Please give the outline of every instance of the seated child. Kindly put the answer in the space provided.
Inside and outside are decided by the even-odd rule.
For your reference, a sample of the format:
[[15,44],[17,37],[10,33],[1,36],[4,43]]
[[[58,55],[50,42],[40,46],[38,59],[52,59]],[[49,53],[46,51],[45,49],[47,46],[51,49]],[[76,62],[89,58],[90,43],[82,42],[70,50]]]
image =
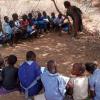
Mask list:
[[1,46],[4,42],[5,44],[6,38],[5,34],[4,34],[2,29],[2,25],[0,25],[0,44]]
[[13,41],[12,40],[13,36],[13,32],[11,26],[10,28],[9,19],[6,15],[4,18],[3,31],[6,36],[7,42],[11,44],[12,46]]
[[20,21],[18,18],[18,14],[14,13],[12,16],[13,20],[13,24],[12,22],[14,36],[14,42],[17,43],[19,39],[23,38],[22,37],[22,33]]
[[72,75],[74,75],[73,78],[72,77],[69,83],[68,83],[70,90],[70,91],[74,91],[72,92],[73,98],[75,100],[86,100],[86,99],[88,96],[88,80],[87,76],[84,76],[85,68],[82,64],[83,63],[75,63],[73,66],[72,71]]
[[44,10],[43,13],[43,19],[45,23],[46,30],[48,30],[49,32],[50,28],[50,18]]
[[4,60],[0,54],[0,88],[2,85],[2,70],[4,67]]
[[19,75],[20,85],[22,89],[22,90],[25,94],[25,98],[28,99],[32,100],[30,99],[32,99],[32,96],[34,96],[38,94],[42,88],[42,85],[40,77],[41,73],[41,71],[39,65],[36,60],[36,54],[32,51],[28,51],[26,55],[26,60],[21,66],[20,64],[18,75]]
[[63,19],[62,14],[58,14],[58,17],[56,19],[56,24],[55,22],[57,30],[59,30],[61,27],[63,23]]
[[41,76],[41,79],[44,87],[46,100],[63,100],[63,99],[65,95],[66,89],[65,88],[69,80],[69,78],[67,77],[65,77],[61,75],[57,72],[57,65],[55,61],[51,60],[47,62],[47,71],[45,68],[45,70]]
[[52,11],[50,20],[51,28],[51,29],[55,31],[56,23],[56,16],[54,12],[53,13]]
[[89,78],[89,83],[90,91],[90,95],[93,100],[100,100],[100,69],[98,69],[96,64],[94,63],[87,63],[85,64],[87,72],[91,75]]
[[2,75],[3,85],[2,83],[4,89],[5,88],[7,90],[13,90],[17,88],[18,84],[18,70],[19,69],[15,68],[15,65],[17,61],[17,57],[14,55],[9,55],[7,60],[8,66],[4,67],[2,71]]
[[37,39],[38,35],[38,32],[35,25],[32,25],[32,23],[30,21],[28,26],[27,27],[28,38],[29,37],[35,36]]
[[28,22],[32,24],[33,26],[33,18],[32,13],[28,13]]
[[62,31],[65,32],[69,32],[69,23],[67,18],[66,17],[63,21],[62,25],[61,28],[62,26]]
[[21,27],[23,35],[22,37],[27,38],[28,36],[27,32],[27,28],[29,24],[28,18],[27,15],[24,15],[22,16]]
[[43,19],[42,15],[39,11],[38,15],[37,20],[36,19],[38,28],[40,31],[41,34],[43,30],[44,32],[46,28],[45,21]]

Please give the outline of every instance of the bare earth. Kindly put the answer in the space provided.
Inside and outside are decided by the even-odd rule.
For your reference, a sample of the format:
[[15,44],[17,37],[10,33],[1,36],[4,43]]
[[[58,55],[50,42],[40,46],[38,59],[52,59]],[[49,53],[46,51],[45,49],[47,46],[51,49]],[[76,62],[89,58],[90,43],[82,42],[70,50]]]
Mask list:
[[[25,53],[30,50],[35,51],[37,55],[37,59],[40,65],[42,66],[46,66],[46,62],[51,59],[53,59],[57,61],[58,65],[58,71],[65,75],[68,75],[70,72],[71,67],[73,63],[78,62],[82,62],[84,63],[88,61],[98,61],[96,62],[100,63],[100,45],[100,40],[95,37],[91,36],[87,36],[86,34],[80,34],[80,39],[74,39],[68,35],[67,36],[64,32],[62,36],[58,36],[58,34],[56,33],[50,33],[48,34],[44,34],[46,35],[38,39],[29,40],[25,41],[20,44],[19,44],[14,47],[10,47],[0,48],[0,52],[4,57],[10,54],[14,54],[17,55],[18,59],[18,64],[15,66],[19,67],[18,66],[21,62],[25,60]],[[21,96],[18,92],[14,92],[14,93],[9,94],[5,96],[1,96],[0,99],[1,100],[23,100],[23,96]]]

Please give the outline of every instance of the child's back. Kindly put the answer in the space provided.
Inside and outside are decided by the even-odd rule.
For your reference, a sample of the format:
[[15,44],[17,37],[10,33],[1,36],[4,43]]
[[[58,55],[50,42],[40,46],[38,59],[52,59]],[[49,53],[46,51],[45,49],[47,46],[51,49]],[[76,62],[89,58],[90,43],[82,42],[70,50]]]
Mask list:
[[[48,70],[45,70],[43,74],[41,75],[41,79],[45,89],[45,95],[47,100],[63,100],[66,90],[65,89],[67,82],[68,84],[69,78],[68,77],[64,77],[57,73],[52,73]],[[50,64],[52,61],[50,62],[49,60]]]
[[2,72],[3,82],[3,87],[8,90],[9,90],[13,89],[17,87],[17,83],[18,73],[18,69],[10,66],[6,67],[5,67]]
[[73,96],[74,100],[83,100],[88,97],[88,78],[84,76],[82,77],[80,77],[72,78],[73,86],[74,84],[73,91]]
[[71,79],[70,81],[72,85],[71,87],[73,91],[73,99],[76,100],[85,100],[88,96],[88,77],[84,76],[85,68],[82,63],[75,63],[73,66],[72,70],[72,74],[76,77],[72,78]]
[[10,57],[9,55],[7,60],[8,66],[4,68],[3,67],[2,73],[3,87],[8,90],[11,90],[16,88],[17,87],[17,83],[18,79],[17,81],[18,77],[18,69],[14,67],[15,64],[17,60],[17,57],[14,55],[10,55]]

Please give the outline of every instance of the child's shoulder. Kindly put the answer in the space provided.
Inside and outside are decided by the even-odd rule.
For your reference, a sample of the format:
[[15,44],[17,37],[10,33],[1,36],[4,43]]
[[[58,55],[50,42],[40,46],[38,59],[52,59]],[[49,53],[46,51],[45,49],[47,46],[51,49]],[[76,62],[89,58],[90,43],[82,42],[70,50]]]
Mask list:
[[61,82],[62,81],[68,82],[70,79],[70,77],[62,75],[58,73],[58,78]]

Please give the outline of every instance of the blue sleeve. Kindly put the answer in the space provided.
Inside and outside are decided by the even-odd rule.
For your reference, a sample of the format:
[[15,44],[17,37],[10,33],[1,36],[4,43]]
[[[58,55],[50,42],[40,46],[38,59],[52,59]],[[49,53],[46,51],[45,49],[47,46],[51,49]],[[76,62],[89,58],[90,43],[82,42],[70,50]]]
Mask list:
[[42,72],[41,71],[40,67],[37,63],[36,70],[36,77],[40,76]]
[[95,76],[91,76],[89,79],[90,90],[94,91],[95,85]]

